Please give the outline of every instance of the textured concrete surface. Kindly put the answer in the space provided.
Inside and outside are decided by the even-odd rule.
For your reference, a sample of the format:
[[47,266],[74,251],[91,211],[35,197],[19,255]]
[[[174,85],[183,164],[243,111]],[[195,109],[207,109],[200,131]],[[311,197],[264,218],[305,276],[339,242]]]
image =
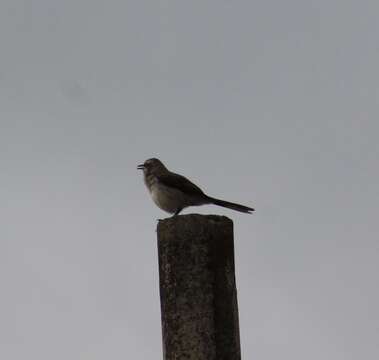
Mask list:
[[240,347],[236,287],[235,283],[234,264],[233,222],[226,217],[221,216],[192,214],[174,217],[159,221],[157,232],[158,241],[160,288],[164,360],[184,359],[193,360],[235,360],[240,359]]

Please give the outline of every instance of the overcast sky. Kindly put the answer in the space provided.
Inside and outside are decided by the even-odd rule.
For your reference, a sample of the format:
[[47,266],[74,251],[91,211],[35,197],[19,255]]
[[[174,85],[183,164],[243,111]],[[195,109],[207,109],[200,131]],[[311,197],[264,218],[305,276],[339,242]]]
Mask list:
[[250,216],[214,206],[188,209],[183,213],[222,214],[234,219],[236,264],[242,354],[244,359],[275,360],[350,360],[379,358],[379,245],[378,236],[379,32],[378,1],[326,0],[188,1],[2,0],[0,4],[0,199],[0,358],[8,360],[49,360],[160,359],[162,355],[155,220],[167,216],[151,202],[136,165],[151,157],[158,157],[171,169],[187,176],[211,195],[257,208]]

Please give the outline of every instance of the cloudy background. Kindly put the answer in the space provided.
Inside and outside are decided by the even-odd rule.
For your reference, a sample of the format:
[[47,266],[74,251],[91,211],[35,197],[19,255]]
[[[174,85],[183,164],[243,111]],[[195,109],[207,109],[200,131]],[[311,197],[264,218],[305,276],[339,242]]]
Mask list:
[[379,358],[379,252],[378,229],[379,39],[378,5],[377,1],[328,0],[188,1],[2,0],[0,4],[0,199],[0,358],[10,360],[36,359],[45,360],[161,359],[161,337],[155,219],[166,216],[150,200],[135,166],[153,155],[162,159],[169,168],[187,175],[209,194],[256,207],[254,216],[208,206],[184,211],[227,215],[234,220],[242,353],[244,359],[347,360]]

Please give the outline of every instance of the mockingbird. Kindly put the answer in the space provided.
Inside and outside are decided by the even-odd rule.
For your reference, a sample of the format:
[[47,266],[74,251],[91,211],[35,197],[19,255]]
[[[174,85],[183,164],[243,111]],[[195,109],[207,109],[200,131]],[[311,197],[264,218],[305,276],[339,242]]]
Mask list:
[[158,207],[167,212],[172,214],[177,215],[185,208],[191,206],[195,206],[207,204],[213,204],[246,213],[251,213],[254,209],[246,206],[213,198],[207,195],[197,186],[183,176],[169,171],[159,159],[155,158],[147,159],[143,164],[138,165],[137,169],[143,170],[144,176],[144,181],[151,195],[153,200]]

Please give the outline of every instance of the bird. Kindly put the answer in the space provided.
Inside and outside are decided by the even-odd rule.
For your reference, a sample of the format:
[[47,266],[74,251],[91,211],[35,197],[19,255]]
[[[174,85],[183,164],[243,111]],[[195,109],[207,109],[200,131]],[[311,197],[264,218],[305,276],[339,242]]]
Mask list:
[[144,182],[155,204],[161,209],[175,216],[179,214],[184,208],[191,206],[196,206],[208,204],[216,205],[238,211],[244,213],[252,213],[256,209],[246,206],[214,198],[205,194],[200,188],[185,177],[168,170],[166,166],[157,158],[151,158],[146,160],[143,164],[138,165],[136,169],[143,170]]

